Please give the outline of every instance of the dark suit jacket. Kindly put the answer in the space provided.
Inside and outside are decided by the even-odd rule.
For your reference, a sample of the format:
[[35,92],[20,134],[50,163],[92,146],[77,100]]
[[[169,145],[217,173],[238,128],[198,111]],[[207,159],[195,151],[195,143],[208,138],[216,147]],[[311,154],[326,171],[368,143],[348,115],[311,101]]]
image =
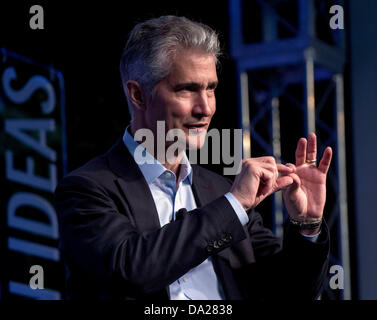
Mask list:
[[292,225],[287,227],[283,243],[268,229],[263,226],[261,217],[256,211],[249,212],[249,223],[243,227],[230,204],[223,195],[228,192],[231,185],[228,180],[199,166],[193,165],[193,191],[198,207],[182,219],[160,227],[158,215],[149,187],[133,158],[120,139],[109,152],[89,162],[64,178],[58,186],[55,195],[55,203],[59,220],[61,252],[67,267],[67,286],[66,299],[151,299],[158,300],[169,299],[167,286],[212,255],[216,274],[224,289],[227,299],[314,299],[319,293],[327,271],[329,239],[326,223],[322,227],[322,231],[317,243],[313,243],[304,238]]

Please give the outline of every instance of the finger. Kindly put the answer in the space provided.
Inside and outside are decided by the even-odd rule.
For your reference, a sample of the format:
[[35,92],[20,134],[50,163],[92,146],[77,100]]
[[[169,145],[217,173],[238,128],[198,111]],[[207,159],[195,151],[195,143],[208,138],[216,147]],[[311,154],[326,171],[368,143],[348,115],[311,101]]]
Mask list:
[[258,193],[258,197],[260,195],[265,195],[270,193],[271,192],[275,182],[273,178],[274,174],[272,172],[265,170],[267,171],[263,171],[263,173],[261,177],[260,176],[260,181]]
[[282,177],[281,177],[276,180],[276,184],[274,192],[285,188],[289,186],[293,183],[293,181],[292,177],[288,176],[284,176]]
[[308,137],[307,148],[306,155],[306,159],[304,160],[316,160],[317,154],[317,139],[315,134],[314,133],[310,133]]
[[325,174],[327,174],[328,170],[329,169],[332,157],[332,149],[331,147],[327,147],[325,150],[321,160],[319,164],[318,169],[319,170]]
[[305,163],[306,159],[306,150],[307,140],[304,138],[300,138],[298,142],[295,155],[296,159],[296,166],[299,166]]
[[273,175],[272,179],[274,179],[274,181],[278,178],[278,174],[279,175],[277,166],[275,162],[274,163],[266,162],[262,162],[259,164],[262,169],[270,171]]
[[290,168],[294,171],[296,170],[296,166],[294,164],[290,163],[286,163],[285,165]]
[[288,174],[293,172],[295,170],[291,167],[286,165],[281,164],[277,164],[277,168],[279,173],[284,174]]
[[261,162],[272,164],[276,164],[276,161],[274,157],[270,156],[263,156],[265,157],[260,157],[255,159]]
[[266,157],[261,157],[256,159],[260,162],[261,166],[273,172],[274,174],[274,179],[275,181],[278,177],[279,176],[278,167],[279,164],[277,164],[275,158],[271,156],[264,156]]

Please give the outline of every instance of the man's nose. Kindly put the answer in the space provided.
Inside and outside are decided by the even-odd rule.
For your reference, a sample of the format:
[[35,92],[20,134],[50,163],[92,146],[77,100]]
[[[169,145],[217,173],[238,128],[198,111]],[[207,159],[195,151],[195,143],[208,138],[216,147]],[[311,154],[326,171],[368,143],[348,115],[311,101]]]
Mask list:
[[207,117],[211,116],[213,113],[213,108],[214,108],[212,100],[214,101],[214,97],[210,99],[205,91],[203,92],[198,93],[197,97],[195,101],[195,105],[193,109],[193,113],[197,115],[199,115]]

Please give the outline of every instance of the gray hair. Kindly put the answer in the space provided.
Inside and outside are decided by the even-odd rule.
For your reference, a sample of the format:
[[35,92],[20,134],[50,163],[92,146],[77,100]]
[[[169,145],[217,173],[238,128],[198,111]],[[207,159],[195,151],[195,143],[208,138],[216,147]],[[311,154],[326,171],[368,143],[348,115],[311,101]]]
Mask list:
[[169,75],[171,66],[175,54],[179,48],[192,49],[197,49],[209,54],[213,54],[217,66],[221,51],[217,33],[207,25],[197,22],[192,21],[184,17],[170,16],[161,16],[161,17],[148,20],[144,22],[137,24],[130,33],[121,57],[120,66],[120,70],[122,82],[127,99],[129,111],[132,119],[134,107],[129,98],[125,85],[128,80],[134,80],[140,83],[150,95],[157,83]]

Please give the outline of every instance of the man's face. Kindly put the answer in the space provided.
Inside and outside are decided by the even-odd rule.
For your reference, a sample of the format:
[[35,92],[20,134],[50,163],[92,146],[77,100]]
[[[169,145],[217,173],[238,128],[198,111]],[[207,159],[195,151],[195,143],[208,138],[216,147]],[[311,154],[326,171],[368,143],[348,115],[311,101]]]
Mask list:
[[144,115],[147,127],[152,130],[156,138],[157,130],[157,121],[165,121],[166,132],[171,129],[179,129],[183,130],[186,136],[186,146],[189,148],[200,148],[204,141],[211,119],[215,112],[216,108],[215,89],[217,85],[218,81],[215,62],[213,55],[191,50],[179,50],[175,56],[169,76],[162,80],[155,86],[153,95],[149,101]]

